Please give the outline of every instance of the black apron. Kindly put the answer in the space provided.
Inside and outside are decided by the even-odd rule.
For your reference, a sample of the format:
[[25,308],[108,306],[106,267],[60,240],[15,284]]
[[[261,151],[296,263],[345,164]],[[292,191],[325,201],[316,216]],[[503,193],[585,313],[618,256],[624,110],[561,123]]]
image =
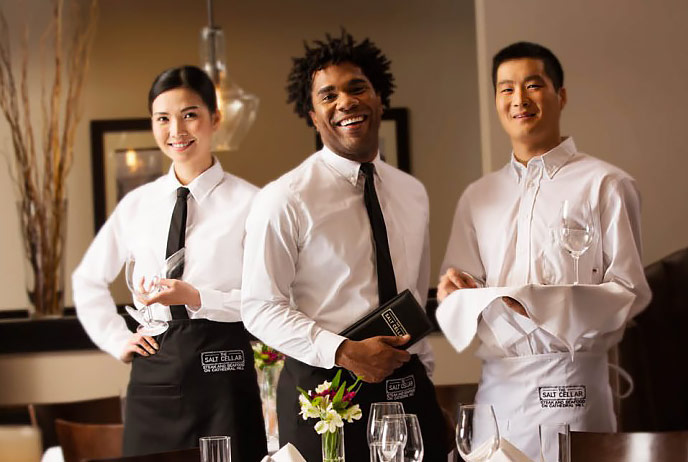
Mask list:
[[[367,438],[367,423],[370,406],[373,402],[396,401],[402,402],[406,413],[417,414],[420,423],[424,446],[424,462],[447,462],[447,457],[445,420],[436,399],[434,387],[417,355],[413,355],[409,361],[380,383],[363,383],[353,403],[361,406],[363,417],[357,421],[344,424],[345,455],[347,462],[364,462],[370,459]],[[308,462],[322,460],[321,437],[314,429],[317,418],[305,420],[299,415],[300,407],[298,400],[297,385],[306,390],[313,390],[325,380],[331,381],[339,368],[327,369],[313,367],[287,357],[279,382],[277,392],[277,404],[280,444],[293,443]],[[346,380],[347,386],[355,381],[355,376],[347,370],[342,371],[342,380]]]
[[197,447],[201,436],[224,435],[231,436],[232,462],[259,462],[267,453],[267,448],[260,396],[253,361],[253,353],[242,322],[229,323],[215,322],[204,319],[169,320],[169,329],[156,338],[160,347],[157,353],[148,357],[136,356],[133,360],[126,401],[123,456],[141,455]]

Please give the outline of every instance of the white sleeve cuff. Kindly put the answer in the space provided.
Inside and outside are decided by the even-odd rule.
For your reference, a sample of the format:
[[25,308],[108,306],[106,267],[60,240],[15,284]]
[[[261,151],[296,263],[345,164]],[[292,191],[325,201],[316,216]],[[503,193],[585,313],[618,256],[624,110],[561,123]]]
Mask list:
[[323,329],[317,336],[314,342],[317,352],[321,364],[315,365],[316,366],[328,369],[335,367],[335,361],[336,353],[339,347],[347,338]]
[[206,310],[220,311],[223,306],[223,294],[221,291],[212,289],[198,289],[201,302],[201,306],[198,308],[191,307],[187,305],[188,309],[195,313],[197,316],[201,314]]

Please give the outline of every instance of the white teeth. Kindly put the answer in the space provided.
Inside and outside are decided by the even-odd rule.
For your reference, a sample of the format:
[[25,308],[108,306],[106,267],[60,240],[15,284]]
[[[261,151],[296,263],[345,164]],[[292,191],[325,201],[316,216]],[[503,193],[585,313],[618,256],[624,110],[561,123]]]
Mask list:
[[345,126],[343,127],[350,125],[354,123],[362,122],[365,118],[362,116],[358,116],[350,118],[344,120],[340,122],[340,126]]
[[170,145],[174,148],[183,148],[188,146],[193,142],[191,141],[186,141],[188,142],[170,143]]

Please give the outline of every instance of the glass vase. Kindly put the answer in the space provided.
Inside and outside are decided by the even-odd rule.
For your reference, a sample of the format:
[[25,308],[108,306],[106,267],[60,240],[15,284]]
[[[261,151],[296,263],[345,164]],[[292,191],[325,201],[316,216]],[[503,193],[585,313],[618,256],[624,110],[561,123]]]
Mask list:
[[271,454],[275,452],[279,449],[279,440],[276,401],[276,390],[279,377],[283,364],[281,361],[273,365],[267,366],[258,370],[258,377],[260,389],[268,448],[268,452]]
[[47,317],[58,317],[63,315],[64,301],[64,255],[67,215],[67,201],[38,201],[27,198],[18,201],[17,206],[22,244],[24,251],[26,289],[29,302],[29,315],[34,318]]
[[322,448],[322,458],[323,462],[345,462],[344,433],[344,426],[336,428],[334,432],[326,432],[321,434]]

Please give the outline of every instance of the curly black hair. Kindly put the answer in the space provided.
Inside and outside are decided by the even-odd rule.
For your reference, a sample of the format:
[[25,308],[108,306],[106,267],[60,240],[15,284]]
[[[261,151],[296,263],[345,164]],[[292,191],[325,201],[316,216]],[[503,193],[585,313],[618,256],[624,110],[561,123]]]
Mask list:
[[313,126],[309,113],[313,108],[311,96],[313,77],[316,71],[321,70],[330,65],[349,62],[359,67],[371,83],[385,108],[389,107],[390,97],[394,90],[394,78],[390,71],[390,61],[368,38],[357,44],[352,36],[342,29],[340,37],[335,38],[326,33],[326,41],[314,41],[312,48],[304,40],[305,56],[297,58],[292,58],[293,66],[288,77],[287,94],[288,92],[287,104],[294,103],[294,112],[300,117],[305,118],[308,125]]

